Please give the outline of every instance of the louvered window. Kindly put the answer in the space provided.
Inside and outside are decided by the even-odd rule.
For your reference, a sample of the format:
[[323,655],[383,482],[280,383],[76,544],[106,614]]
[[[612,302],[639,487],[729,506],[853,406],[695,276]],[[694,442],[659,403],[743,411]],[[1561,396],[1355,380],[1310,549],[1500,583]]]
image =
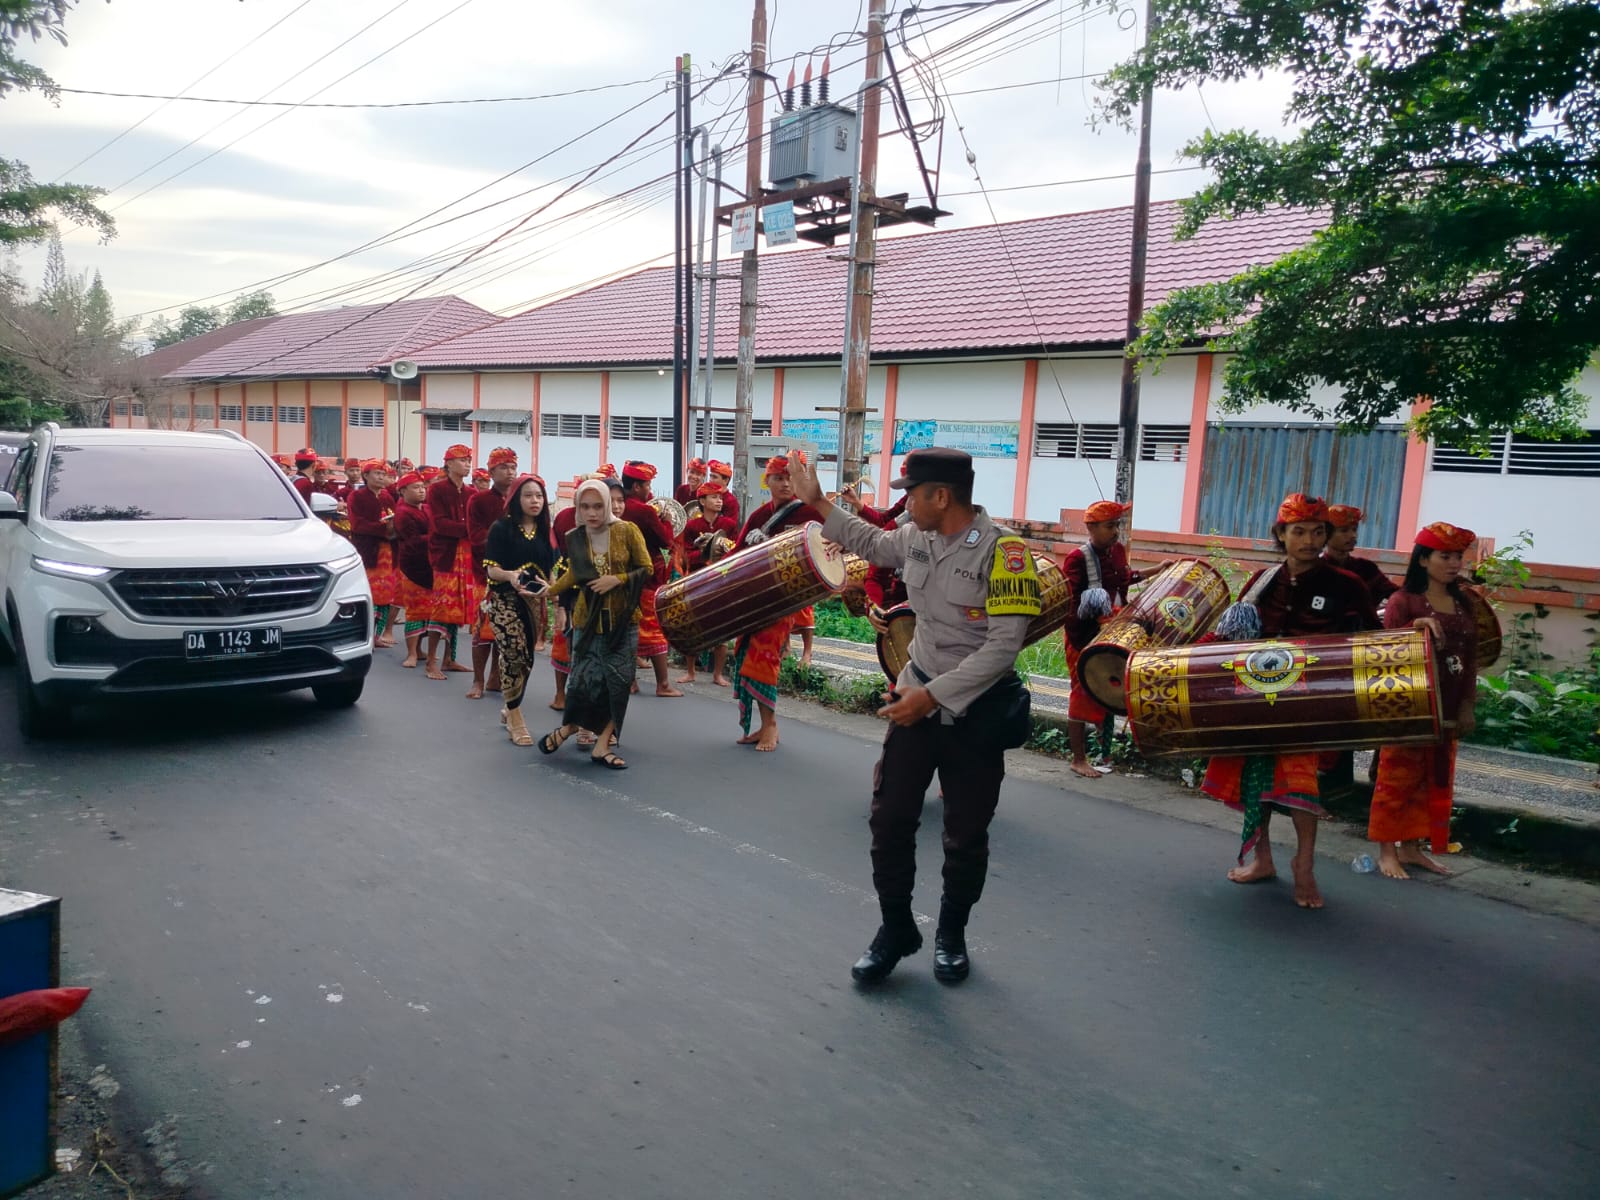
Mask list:
[[528,422],[484,420],[477,422],[477,429],[484,435],[526,436],[528,432]]
[[290,405],[278,405],[278,422],[284,424],[304,424],[306,420],[306,411],[304,406]]
[[652,442],[672,442],[674,433],[674,423],[671,417],[632,416],[611,416],[608,427],[610,438],[617,440]]
[[558,413],[541,413],[540,424],[540,436],[549,437],[582,438],[596,439],[600,437],[600,419],[598,414]]
[[219,406],[219,420],[236,422],[241,420],[242,416],[242,408],[238,405],[224,404]]
[[426,430],[433,432],[470,432],[471,426],[462,415],[428,415],[424,417]]
[[272,423],[274,411],[272,405],[249,405],[246,412],[248,422]]
[[194,415],[196,420],[212,421],[213,417],[213,409],[211,405],[197,405],[194,409]]
[[383,408],[353,407],[347,410],[347,426],[353,428],[382,428],[384,424],[384,412]]
[[115,401],[113,407],[114,415],[126,417],[129,412],[129,405],[127,401]]
[[1436,472],[1460,473],[1503,474],[1508,440],[1506,434],[1497,434],[1490,437],[1486,454],[1480,455],[1463,448],[1442,444],[1435,445],[1432,454],[1432,466]]
[[1185,462],[1188,458],[1190,427],[1186,424],[1144,425],[1140,430],[1140,460],[1150,462]]
[[1119,427],[1115,424],[1040,423],[1035,429],[1033,457],[1052,458],[1115,459],[1119,443]]
[[184,404],[172,406],[172,417],[174,420],[187,421],[189,418],[189,405]]
[[1534,475],[1576,477],[1600,477],[1600,430],[1589,430],[1582,438],[1559,441],[1542,441],[1519,435],[1512,437],[1507,460],[1507,473],[1514,475]]
[[[711,445],[732,447],[734,441],[735,417],[716,417],[712,419],[711,430],[712,434]],[[772,421],[768,419],[753,419],[751,423],[751,436],[772,436]],[[694,418],[694,431],[693,442],[697,445],[705,440],[705,414],[697,414]]]

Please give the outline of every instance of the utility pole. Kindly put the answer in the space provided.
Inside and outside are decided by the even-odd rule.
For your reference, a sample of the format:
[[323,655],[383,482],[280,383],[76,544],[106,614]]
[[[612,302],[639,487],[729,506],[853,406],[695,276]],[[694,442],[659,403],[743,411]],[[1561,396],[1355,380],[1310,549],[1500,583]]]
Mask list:
[[[755,340],[758,309],[758,254],[754,248],[742,253],[736,383],[736,405],[732,488],[736,496],[745,496],[749,467],[749,445],[755,370]],[[765,0],[754,0],[747,102],[746,191],[747,203],[758,206],[761,200],[764,91],[767,57],[767,13]]]
[[[864,79],[859,100],[859,168],[851,202],[856,214],[851,226],[852,255],[848,306],[849,320],[844,351],[845,371],[838,457],[838,482],[841,489],[858,481],[863,469],[877,225],[876,188],[880,126],[880,85],[882,73],[886,0],[871,0],[868,13],[867,50]],[[885,430],[885,444],[892,444],[892,431]]]
[[[1151,183],[1151,134],[1153,87],[1148,81],[1142,92],[1138,156],[1136,171],[1126,337],[1129,349],[1138,337],[1144,308]],[[1126,353],[1122,363],[1119,415],[1120,440],[1117,465],[1115,499],[1121,504],[1131,503],[1137,458],[1140,387],[1137,358]],[[1148,58],[1156,26],[1155,0],[1146,0],[1146,54]]]
[[689,154],[687,148],[691,135],[688,102],[689,57],[685,55],[677,58],[673,84],[676,102],[676,133],[674,142],[675,221],[674,228],[674,320],[672,406],[673,418],[673,488],[678,488],[683,480],[686,408],[686,307],[688,300],[687,270],[692,263],[686,232],[690,226],[690,198],[686,170]]

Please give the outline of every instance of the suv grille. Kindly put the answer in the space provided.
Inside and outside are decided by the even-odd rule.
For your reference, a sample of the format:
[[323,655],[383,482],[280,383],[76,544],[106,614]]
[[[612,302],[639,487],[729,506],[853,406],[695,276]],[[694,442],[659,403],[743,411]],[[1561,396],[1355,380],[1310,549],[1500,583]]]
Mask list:
[[134,612],[144,617],[213,620],[282,615],[309,610],[320,604],[331,575],[323,566],[300,566],[245,568],[194,568],[126,570],[117,575],[112,585],[120,599]]

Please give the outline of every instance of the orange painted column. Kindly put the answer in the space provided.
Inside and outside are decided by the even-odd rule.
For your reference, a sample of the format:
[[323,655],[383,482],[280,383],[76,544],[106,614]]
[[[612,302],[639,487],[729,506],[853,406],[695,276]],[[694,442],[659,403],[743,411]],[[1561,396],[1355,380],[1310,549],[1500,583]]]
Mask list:
[[341,466],[344,459],[347,455],[348,440],[349,380],[342,380],[341,385],[341,439],[339,457]]
[[785,374],[785,369],[780,367],[774,370],[774,375],[772,405],[772,424],[771,431],[773,436],[779,436],[782,432],[782,416]]
[[[419,440],[416,463],[419,467],[427,464],[426,450],[427,438],[426,417],[419,415]],[[423,409],[427,407],[426,393],[428,376],[424,374],[420,378],[419,395],[419,407]],[[403,386],[402,388],[402,413],[403,411]],[[403,449],[399,452],[403,457]]]
[[[273,381],[272,388],[273,407],[272,436],[272,446],[274,454],[281,452],[280,445],[278,413],[279,385],[277,381]],[[241,396],[247,396],[247,384],[241,384]]]
[[[479,408],[481,403],[481,373],[475,372],[473,379],[473,386],[472,407],[475,413]],[[476,466],[479,462],[479,422],[473,420],[471,442],[473,453],[473,461]]]
[[599,462],[603,464],[608,459],[609,435],[609,389],[610,375],[609,371],[602,371],[600,378],[601,388],[600,392],[599,453]]
[[[1395,550],[1408,550],[1412,544],[1412,538],[1420,523],[1420,511],[1428,454],[1428,444],[1413,433],[1408,436],[1394,546]],[[1430,398],[1424,397],[1412,403],[1410,416],[1414,419],[1427,410],[1431,403]]]
[[1027,500],[1031,470],[1032,451],[1036,420],[1036,403],[1039,363],[1035,358],[1025,361],[1025,368],[1021,402],[1012,516],[1013,520],[1026,520]]
[[1197,533],[1205,442],[1208,425],[1208,414],[1213,366],[1213,355],[1207,352],[1197,355],[1196,362],[1189,439],[1186,450],[1186,469],[1180,521],[1180,532]]
[[873,506],[881,510],[889,507],[889,482],[892,477],[890,467],[893,453],[894,433],[897,409],[899,364],[889,364],[886,369],[886,384],[882,415],[883,419],[878,484]]
[[542,373],[534,371],[531,404],[531,427],[529,472],[537,475],[540,446],[541,398]]
[[[311,382],[308,378],[304,383],[303,415],[304,419],[304,440],[303,445],[310,448],[317,449],[312,442],[311,423],[311,399],[312,393]],[[325,454],[322,450],[318,450],[319,458]]]

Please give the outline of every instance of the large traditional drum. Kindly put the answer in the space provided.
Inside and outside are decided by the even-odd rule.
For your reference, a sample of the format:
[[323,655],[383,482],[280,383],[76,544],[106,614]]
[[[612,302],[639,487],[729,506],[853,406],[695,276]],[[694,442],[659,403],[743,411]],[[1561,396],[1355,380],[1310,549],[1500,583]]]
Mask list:
[[1133,652],[1150,647],[1191,644],[1211,629],[1231,601],[1227,581],[1207,561],[1186,558],[1170,564],[1147,581],[1139,594],[1104,624],[1099,635],[1080,653],[1079,670],[1083,685],[1100,705],[1119,714],[1127,712],[1124,688],[1127,661]]
[[[1041,613],[1030,622],[1024,644],[1033,644],[1064,626],[1070,614],[1070,587],[1056,562],[1035,554],[1034,560],[1041,587]],[[885,676],[891,681],[897,678],[910,660],[910,647],[916,627],[915,616],[909,605],[903,604],[887,610],[884,618],[889,632],[877,637],[877,655]]]
[[820,523],[809,523],[728,555],[712,565],[662,586],[657,593],[657,616],[666,639],[676,650],[692,654],[765,626],[843,590],[846,574],[842,549],[822,539]]
[[1365,748],[1381,744],[1418,745],[1438,742],[1443,724],[1431,636],[1415,629],[1138,650],[1128,662],[1126,690],[1129,725],[1139,751],[1147,757],[1182,755],[1231,755]]
[[1477,633],[1477,669],[1483,670],[1492,665],[1499,659],[1502,651],[1502,629],[1498,616],[1482,590],[1464,585],[1461,590],[1473,618]]

